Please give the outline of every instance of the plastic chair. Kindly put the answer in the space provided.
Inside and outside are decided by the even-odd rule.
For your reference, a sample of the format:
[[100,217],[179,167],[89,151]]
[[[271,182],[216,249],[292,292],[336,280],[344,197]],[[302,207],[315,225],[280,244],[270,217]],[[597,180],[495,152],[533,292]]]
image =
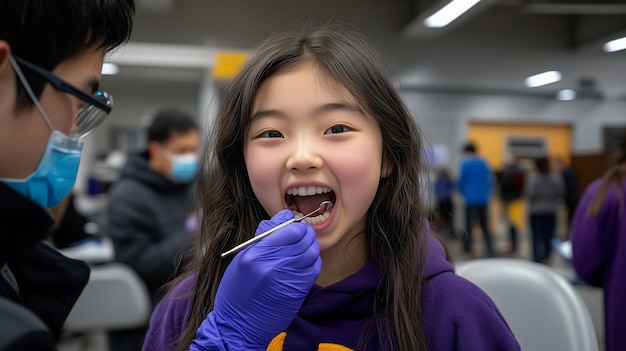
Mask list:
[[151,304],[149,295],[145,286],[136,273],[128,266],[118,263],[109,263],[104,265],[92,266],[89,281],[66,320],[64,326],[64,330],[70,332],[86,332],[104,330],[131,328],[146,325],[151,312]]
[[510,327],[524,351],[598,351],[598,343],[591,317],[581,296],[567,280],[551,268],[534,262],[518,259],[494,258],[496,259],[481,259],[459,263],[456,268],[457,274],[476,284],[491,297]]

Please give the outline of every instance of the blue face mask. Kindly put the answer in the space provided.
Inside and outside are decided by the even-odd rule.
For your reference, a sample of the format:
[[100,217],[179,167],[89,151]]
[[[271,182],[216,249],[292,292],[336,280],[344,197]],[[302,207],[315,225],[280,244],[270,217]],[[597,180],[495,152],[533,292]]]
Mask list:
[[84,141],[79,139],[71,139],[60,132],[55,130],[51,134],[46,149],[37,169],[25,179],[10,179],[6,178],[0,179],[5,184],[24,196],[45,208],[51,208],[57,205],[70,191],[75,183]]
[[51,131],[45,151],[36,170],[26,178],[22,179],[0,178],[0,181],[17,192],[46,209],[54,207],[64,199],[70,191],[75,183],[84,142],[82,139],[69,137],[59,131],[54,129],[50,121],[27,81],[12,57],[11,61],[16,73],[33,102]]
[[182,183],[188,183],[194,180],[198,172],[199,168],[199,161],[197,156],[192,154],[188,154],[186,155],[176,155],[171,158],[172,168],[169,175],[171,179],[177,182]]

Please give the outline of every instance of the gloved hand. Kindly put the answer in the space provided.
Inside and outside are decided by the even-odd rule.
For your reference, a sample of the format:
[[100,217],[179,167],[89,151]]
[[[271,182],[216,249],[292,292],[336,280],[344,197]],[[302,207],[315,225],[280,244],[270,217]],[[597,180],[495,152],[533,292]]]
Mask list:
[[[227,268],[218,288],[214,308],[200,326],[189,350],[265,350],[271,340],[290,325],[320,273],[321,267],[320,248],[315,238],[316,233],[309,224],[294,222],[278,230],[262,240],[238,253]],[[257,230],[257,235],[294,217],[290,210],[282,210],[269,220],[262,221]]]

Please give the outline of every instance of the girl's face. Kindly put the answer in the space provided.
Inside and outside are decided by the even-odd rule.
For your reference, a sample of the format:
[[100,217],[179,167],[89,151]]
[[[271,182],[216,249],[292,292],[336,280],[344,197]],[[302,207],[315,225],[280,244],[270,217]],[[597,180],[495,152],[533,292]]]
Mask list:
[[332,200],[335,206],[329,212],[305,220],[317,231],[317,238],[322,250],[345,245],[349,240],[364,229],[366,213],[376,193],[380,178],[386,175],[382,168],[382,142],[380,130],[373,118],[365,115],[354,97],[337,84],[330,84],[311,63],[303,63],[292,69],[275,74],[263,82],[257,93],[252,110],[251,124],[246,137],[244,156],[253,191],[265,210],[272,215],[283,209],[288,209],[305,214],[317,208],[323,200]]

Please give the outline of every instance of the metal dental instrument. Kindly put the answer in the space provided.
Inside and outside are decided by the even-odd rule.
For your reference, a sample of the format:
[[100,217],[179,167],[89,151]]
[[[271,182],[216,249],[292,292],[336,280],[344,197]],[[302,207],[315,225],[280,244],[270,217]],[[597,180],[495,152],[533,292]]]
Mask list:
[[248,240],[221,254],[221,259],[233,253],[235,253],[253,244],[267,236],[277,230],[291,223],[300,221],[315,214],[324,213],[330,210],[334,205],[332,201],[324,201],[320,203],[318,208],[298,218],[293,218],[278,225]]

